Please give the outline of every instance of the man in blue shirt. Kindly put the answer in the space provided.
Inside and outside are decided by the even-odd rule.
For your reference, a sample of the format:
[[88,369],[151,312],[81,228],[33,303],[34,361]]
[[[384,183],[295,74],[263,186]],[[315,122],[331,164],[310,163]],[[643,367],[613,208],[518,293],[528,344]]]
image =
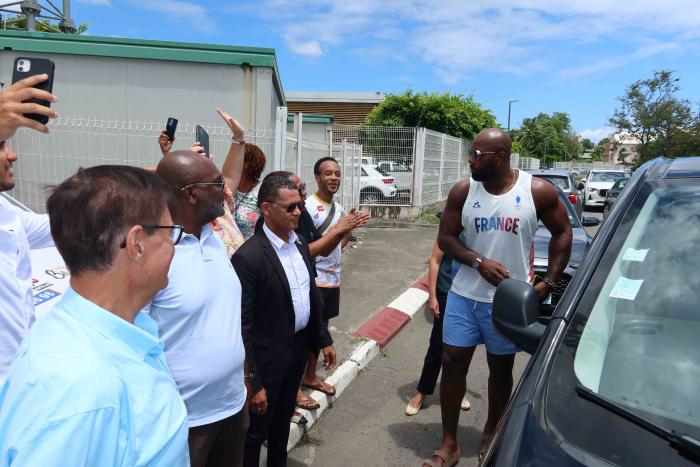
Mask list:
[[168,282],[167,273],[182,227],[173,224],[167,205],[170,195],[161,178],[138,168],[122,166],[99,166],[79,171],[54,189],[47,203],[52,236],[71,274],[71,287],[51,312],[39,319],[27,336],[0,387],[0,466],[182,466],[189,465],[186,410],[165,361],[155,322],[140,311]]
[[157,173],[165,180],[174,196],[171,210],[174,220],[183,225],[184,232],[182,240],[177,247],[168,275],[169,281],[168,287],[159,292],[148,307],[149,315],[157,322],[165,347],[166,358],[187,408],[189,423],[189,445],[192,466],[223,465],[235,467],[243,463],[243,448],[248,422],[248,413],[246,409],[246,390],[243,379],[245,353],[241,331],[241,285],[222,241],[212,230],[209,223],[223,214],[224,176],[209,159],[190,151],[175,151],[164,157],[157,166]]

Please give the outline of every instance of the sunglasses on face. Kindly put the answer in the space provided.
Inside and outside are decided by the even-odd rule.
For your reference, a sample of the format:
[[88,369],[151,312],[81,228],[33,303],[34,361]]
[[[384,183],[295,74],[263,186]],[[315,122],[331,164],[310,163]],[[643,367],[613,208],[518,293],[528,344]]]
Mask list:
[[491,154],[501,154],[501,153],[505,154],[505,152],[501,151],[482,151],[473,149],[469,149],[467,152],[469,158],[476,160],[480,160],[483,156]]
[[278,203],[270,202],[272,204],[279,206],[284,209],[287,213],[293,213],[297,208],[301,212],[304,207],[304,202],[292,203],[288,205],[283,205]]
[[221,190],[223,191],[225,186],[225,181],[222,175],[218,181],[214,182],[199,182],[191,183],[181,188],[180,187],[180,191],[186,190],[188,188],[201,185],[204,186],[213,186],[217,187]]

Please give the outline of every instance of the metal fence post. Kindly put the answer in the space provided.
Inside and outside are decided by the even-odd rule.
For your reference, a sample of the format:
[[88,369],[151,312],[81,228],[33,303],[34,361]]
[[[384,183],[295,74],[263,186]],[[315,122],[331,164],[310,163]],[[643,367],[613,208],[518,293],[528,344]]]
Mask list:
[[425,150],[425,128],[414,128],[414,132],[413,177],[413,189],[412,204],[415,206],[422,206],[423,179]]
[[[347,174],[346,170],[347,148],[347,139],[343,138],[341,142],[342,173],[344,181],[348,179],[346,179]],[[346,188],[347,183],[342,183],[343,189],[341,198],[345,206],[347,206],[345,198]],[[352,189],[353,191],[352,179],[354,172],[352,172],[351,174],[350,195],[351,193],[350,199],[352,202]]]
[[287,108],[279,106],[277,109],[275,125],[275,138],[274,157],[273,164],[274,170],[284,170],[284,165],[286,149],[287,114]]
[[296,166],[296,174],[301,177],[302,162],[302,158],[303,150],[302,152],[303,139],[303,113],[300,112],[296,114],[296,133],[297,143]]
[[443,188],[442,190],[443,184],[445,151],[446,141],[446,134],[443,133],[441,139],[440,163],[439,170],[439,176],[438,193],[437,200],[440,201],[443,199]]

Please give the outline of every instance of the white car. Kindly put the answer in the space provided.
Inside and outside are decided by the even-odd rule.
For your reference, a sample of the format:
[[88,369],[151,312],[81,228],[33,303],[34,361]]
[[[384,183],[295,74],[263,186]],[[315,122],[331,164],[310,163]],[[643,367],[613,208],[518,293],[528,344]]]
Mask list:
[[599,206],[602,207],[605,201],[607,192],[613,185],[617,179],[630,176],[629,172],[622,170],[614,170],[592,169],[584,181],[584,199],[585,207]]
[[409,197],[413,185],[413,173],[412,169],[396,162],[386,161],[379,161],[376,168],[381,172],[394,177],[398,192],[398,196],[402,196]]
[[[33,299],[36,317],[39,318],[51,309],[59,300],[69,286],[70,275],[62,258],[55,247],[47,247],[49,248],[34,249],[30,250],[32,267]],[[0,195],[14,205],[25,211],[32,211],[10,196],[5,193],[0,193]]]
[[360,188],[360,204],[392,204],[391,200],[396,197],[398,191],[393,177],[389,176],[383,175],[374,167],[370,165],[361,165]]

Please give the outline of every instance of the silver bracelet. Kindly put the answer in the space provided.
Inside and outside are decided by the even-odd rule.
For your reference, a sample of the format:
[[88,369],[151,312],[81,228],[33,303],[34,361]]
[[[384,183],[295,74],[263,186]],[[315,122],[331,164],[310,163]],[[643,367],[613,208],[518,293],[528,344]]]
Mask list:
[[244,139],[238,140],[236,140],[233,136],[231,142],[233,143],[231,144],[244,145],[246,144],[246,142]]

